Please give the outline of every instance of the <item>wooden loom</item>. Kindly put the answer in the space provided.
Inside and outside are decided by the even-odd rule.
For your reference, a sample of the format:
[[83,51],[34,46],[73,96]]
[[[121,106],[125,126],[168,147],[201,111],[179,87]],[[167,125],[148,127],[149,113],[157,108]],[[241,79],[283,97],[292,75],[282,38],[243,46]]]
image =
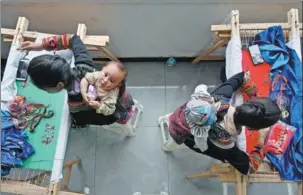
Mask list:
[[224,59],[223,55],[220,57],[212,55],[217,49],[226,47],[229,41],[232,36],[248,37],[251,38],[255,36],[259,32],[266,29],[271,26],[280,25],[284,32],[284,37],[288,39],[292,36],[293,33],[299,33],[302,38],[302,23],[299,23],[299,15],[297,9],[291,9],[287,15],[288,19],[288,23],[253,23],[239,24],[239,12],[236,10],[232,11],[230,22],[230,24],[211,25],[211,29],[214,38],[213,45],[206,50],[201,52],[200,55],[193,60],[192,63],[195,64],[203,60],[207,60],[215,58],[220,59]]
[[[39,195],[43,194],[48,195],[85,195],[81,193],[72,192],[68,190],[68,186],[70,182],[71,176],[71,171],[74,165],[80,162],[80,158],[76,158],[63,164],[63,168],[65,172],[63,180],[63,189],[60,189],[60,181],[51,182],[45,185],[44,177],[49,177],[52,173],[49,171],[44,171],[26,178],[25,179],[17,178],[18,179],[2,178],[1,176],[1,192],[5,192],[13,194]],[[1,28],[1,33],[4,37],[4,41],[12,42],[12,45],[20,45],[23,41],[28,40],[34,41],[37,37],[37,32],[31,31],[27,31],[29,23],[28,19],[24,17],[19,17],[17,24],[16,29]],[[114,61],[119,61],[106,47],[109,42],[109,36],[90,36],[86,35],[87,28],[85,24],[78,24],[77,36],[78,34],[86,46],[87,45],[88,50],[99,51],[103,52],[108,58]],[[53,34],[41,33],[45,36],[53,36]]]
[[[297,9],[291,9],[288,13],[288,23],[277,24],[275,23],[253,24],[239,24],[239,12],[234,10],[231,16],[231,25],[212,25],[212,31],[214,31],[216,36],[216,40],[214,45],[205,52],[201,53],[197,58],[193,60],[193,63],[197,63],[202,60],[207,56],[214,52],[218,48],[226,46],[230,37],[244,35],[244,31],[243,33],[242,30],[248,30],[252,29],[256,31],[254,34],[250,34],[253,36],[259,31],[267,28],[274,25],[281,25],[284,31],[284,36],[290,38],[294,34],[298,34],[300,31],[300,36],[302,36],[302,24],[299,23],[299,15]],[[265,163],[262,164],[257,172],[253,174],[247,175],[242,175],[231,165],[227,163],[223,163],[221,164],[213,164],[210,170],[201,173],[189,174],[185,175],[187,179],[200,178],[218,178],[222,182],[232,182],[236,184],[236,195],[247,195],[247,185],[249,182],[260,183],[296,183],[291,181],[282,180],[278,172],[271,168],[269,164]],[[303,181],[298,182],[298,195],[303,195]]]
[[[87,47],[88,51],[99,51],[101,52],[112,61],[119,61],[117,57],[109,50],[106,47],[108,46],[109,42],[110,41],[109,36],[91,35],[86,35],[87,31],[87,28],[85,24],[78,24],[77,34],[82,40]],[[29,23],[28,19],[24,17],[19,17],[18,20],[16,29],[1,28],[1,33],[4,37],[3,41],[8,42],[12,42],[12,44],[19,44],[23,41],[34,41],[37,37],[37,32],[33,31],[27,31]],[[41,33],[39,33],[47,37],[52,36],[55,34]]]

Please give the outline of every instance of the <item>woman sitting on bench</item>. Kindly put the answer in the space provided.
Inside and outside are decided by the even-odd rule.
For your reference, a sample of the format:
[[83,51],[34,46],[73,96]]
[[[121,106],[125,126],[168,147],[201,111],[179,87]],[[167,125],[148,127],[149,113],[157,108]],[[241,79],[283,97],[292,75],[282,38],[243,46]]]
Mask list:
[[224,162],[228,162],[243,174],[248,174],[251,170],[256,171],[265,156],[265,151],[263,147],[263,143],[258,144],[250,154],[247,154],[236,146],[235,139],[241,132],[243,125],[251,129],[262,129],[267,128],[274,124],[280,119],[281,111],[274,101],[267,98],[254,97],[238,107],[233,107],[229,103],[233,93],[239,89],[247,94],[251,96],[256,96],[256,89],[244,72],[242,72],[233,76],[218,87],[210,94],[207,91],[206,86],[198,86],[195,92],[192,96],[192,100],[178,108],[174,113],[169,116],[169,131],[171,136],[177,144],[184,144],[191,149],[199,153],[206,155]]

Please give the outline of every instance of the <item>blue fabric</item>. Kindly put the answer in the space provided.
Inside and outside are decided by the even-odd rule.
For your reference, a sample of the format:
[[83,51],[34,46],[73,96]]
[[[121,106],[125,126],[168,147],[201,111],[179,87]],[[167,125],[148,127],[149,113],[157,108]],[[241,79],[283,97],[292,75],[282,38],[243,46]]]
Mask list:
[[[1,176],[4,176],[9,174],[11,168],[16,167],[20,167],[23,165],[22,160],[26,159],[34,153],[35,151],[33,147],[29,142],[28,144],[28,137],[24,130],[18,129],[15,128],[15,123],[13,122],[11,114],[7,111],[1,110],[1,129],[2,127],[1,136]],[[16,121],[19,125],[23,122],[19,120],[20,121]]]
[[[286,87],[283,91],[283,106],[289,109],[290,118],[285,122],[297,128],[292,141],[284,154],[280,156],[271,154],[267,154],[268,158],[279,171],[282,179],[296,181],[303,181],[303,150],[302,127],[302,64],[295,50],[288,47],[285,43],[282,28],[279,26],[273,26],[262,32],[257,35],[255,41],[252,43],[259,45],[262,56],[266,62],[272,66],[270,76],[272,82],[279,74],[287,78]],[[275,86],[273,91],[270,93],[269,98],[276,100],[283,80],[279,80]]]

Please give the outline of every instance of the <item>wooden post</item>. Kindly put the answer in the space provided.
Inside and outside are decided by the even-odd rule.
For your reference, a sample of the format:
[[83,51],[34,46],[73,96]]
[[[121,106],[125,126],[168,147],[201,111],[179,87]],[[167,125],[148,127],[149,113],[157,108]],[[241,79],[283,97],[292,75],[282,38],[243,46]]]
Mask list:
[[298,195],[303,195],[303,181],[302,181],[298,183]]
[[290,30],[289,35],[289,39],[293,38],[292,37],[292,36],[297,35],[300,33],[299,24],[299,17],[298,10],[296,9],[292,9],[287,13],[288,19],[288,23]]
[[240,36],[239,17],[239,12],[238,10],[234,10],[232,11],[231,22],[231,37],[238,37]]
[[80,24],[82,23],[78,24],[77,34],[80,38],[83,42],[86,36],[87,30],[87,28],[85,24]]
[[[78,24],[77,34],[81,39],[83,41],[85,40],[87,31],[87,28],[85,24]],[[105,47],[99,47],[99,50],[105,54],[109,59],[113,61],[118,61],[119,63],[119,60],[104,46]],[[109,42],[109,41],[110,40],[106,41]]]
[[236,195],[247,195],[247,186],[248,176],[246,175],[242,175],[240,172],[236,171],[236,176],[237,174],[236,179],[237,177],[236,182]]
[[71,177],[71,173],[73,165],[74,165],[80,161],[81,159],[77,157],[77,158],[72,159],[72,160],[65,163],[64,164],[63,169],[65,169],[65,172],[63,184],[64,189],[68,189],[68,185],[69,185]]
[[70,167],[72,166],[68,167],[65,169],[64,182],[63,181],[64,185],[64,189],[68,189],[68,186],[70,182],[71,177],[71,173],[72,167]]
[[21,44],[24,40],[23,38],[23,34],[28,28],[29,22],[27,18],[23,17],[19,17],[18,20],[17,25],[15,31],[14,37],[13,38],[12,45],[17,45],[17,46]]

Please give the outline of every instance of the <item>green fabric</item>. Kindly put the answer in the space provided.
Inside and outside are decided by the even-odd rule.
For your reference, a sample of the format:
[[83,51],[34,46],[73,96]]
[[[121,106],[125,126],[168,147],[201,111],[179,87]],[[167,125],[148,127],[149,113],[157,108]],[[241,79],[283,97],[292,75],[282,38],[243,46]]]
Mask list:
[[[36,88],[30,81],[24,89],[22,86],[22,82],[17,81],[18,90],[17,94],[20,95],[25,96],[27,101],[38,103],[41,103],[45,105],[49,105],[49,109],[54,110],[54,117],[47,119],[48,118],[43,118],[38,125],[32,134],[27,128],[26,131],[29,137],[29,141],[35,149],[36,153],[24,161],[24,165],[23,168],[39,170],[51,171],[52,169],[54,159],[56,150],[56,148],[61,120],[65,94],[66,92],[63,91],[59,93],[51,94],[45,92]],[[47,145],[42,143],[44,134],[46,134],[45,130],[47,123],[54,127],[54,137],[51,143],[47,144]]]

